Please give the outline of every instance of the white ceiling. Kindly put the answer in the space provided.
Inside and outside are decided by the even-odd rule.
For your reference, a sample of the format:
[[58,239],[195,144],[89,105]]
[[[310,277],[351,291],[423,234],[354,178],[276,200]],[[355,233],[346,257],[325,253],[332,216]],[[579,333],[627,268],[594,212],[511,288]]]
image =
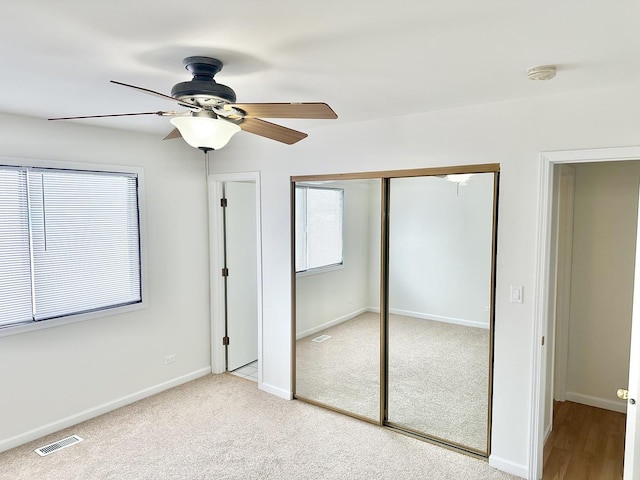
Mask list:
[[[163,0],[113,0],[98,2],[83,0],[23,0],[4,3],[0,33],[0,111],[42,117],[119,113],[176,109],[174,103],[109,83],[112,79],[169,94],[173,84],[191,79],[182,65],[182,58],[195,55],[216,56],[226,64],[215,80],[235,89],[239,102],[320,101],[328,102],[340,116],[337,122],[350,122],[463,106],[606,87],[640,81],[640,2],[633,0],[226,0],[167,1]],[[167,118],[152,116],[83,121],[95,125],[164,134],[171,129]],[[537,64],[557,64],[558,76],[550,82],[527,81],[526,68]],[[327,120],[289,120],[277,122],[305,131],[326,124]]]

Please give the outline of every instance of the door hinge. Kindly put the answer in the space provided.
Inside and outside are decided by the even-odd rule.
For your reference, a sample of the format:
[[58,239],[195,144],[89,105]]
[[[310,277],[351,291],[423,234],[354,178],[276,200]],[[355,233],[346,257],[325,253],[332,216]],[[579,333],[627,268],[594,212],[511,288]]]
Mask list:
[[224,277],[228,277],[229,273],[228,267],[227,269],[225,266],[222,270],[222,276]]
[[545,342],[545,336],[542,337],[541,345],[544,346]]
[[223,208],[227,207],[228,203],[227,202],[227,198],[221,198],[220,202],[220,206]]
[[229,338],[228,336],[224,336],[222,340],[223,346],[228,346],[229,344]]

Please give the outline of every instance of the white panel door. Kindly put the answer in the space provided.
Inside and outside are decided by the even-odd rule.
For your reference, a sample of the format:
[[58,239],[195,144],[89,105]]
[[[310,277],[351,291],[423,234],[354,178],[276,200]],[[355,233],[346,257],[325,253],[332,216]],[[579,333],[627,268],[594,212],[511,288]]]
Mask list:
[[640,416],[638,412],[638,401],[640,401],[640,218],[638,224],[638,233],[636,239],[636,256],[634,282],[630,360],[629,379],[627,388],[629,397],[627,408],[626,435],[625,441],[624,480],[640,480]]
[[225,195],[227,202],[225,217],[226,247],[226,263],[228,274],[226,285],[227,311],[227,334],[229,341],[227,348],[227,370],[232,371],[258,359],[257,266],[257,244],[255,184],[251,182],[226,182],[225,187]]

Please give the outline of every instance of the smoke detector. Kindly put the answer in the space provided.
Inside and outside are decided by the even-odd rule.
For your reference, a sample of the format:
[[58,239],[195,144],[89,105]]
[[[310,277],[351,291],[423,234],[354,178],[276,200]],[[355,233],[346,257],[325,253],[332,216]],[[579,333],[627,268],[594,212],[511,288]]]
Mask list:
[[543,65],[531,67],[527,69],[527,73],[528,79],[533,80],[549,80],[555,77],[557,70],[556,66],[552,65]]

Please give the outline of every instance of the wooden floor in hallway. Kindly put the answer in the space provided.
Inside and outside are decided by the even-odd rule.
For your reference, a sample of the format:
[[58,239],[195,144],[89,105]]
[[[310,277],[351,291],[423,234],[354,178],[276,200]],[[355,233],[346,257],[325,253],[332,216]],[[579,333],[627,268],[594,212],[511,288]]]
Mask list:
[[553,430],[544,447],[543,480],[621,480],[623,472],[624,442],[626,414],[615,412],[567,401],[565,402],[554,402],[554,411]]

